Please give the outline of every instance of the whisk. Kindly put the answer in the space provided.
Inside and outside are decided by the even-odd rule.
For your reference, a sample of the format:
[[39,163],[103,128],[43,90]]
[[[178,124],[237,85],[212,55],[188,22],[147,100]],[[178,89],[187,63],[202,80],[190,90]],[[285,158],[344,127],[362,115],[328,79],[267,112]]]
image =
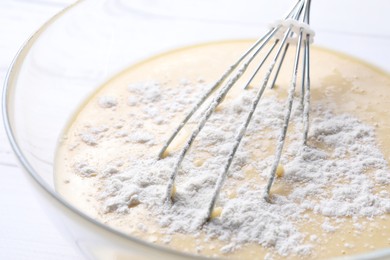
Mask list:
[[175,192],[175,180],[183,160],[197,136],[217,107],[236,83],[246,72],[248,67],[263,48],[270,46],[269,49],[256,65],[256,69],[249,75],[249,79],[245,85],[244,90],[249,86],[267,59],[274,53],[269,66],[266,70],[261,86],[252,101],[250,109],[244,121],[237,131],[234,142],[223,169],[219,175],[203,222],[209,222],[219,194],[233,160],[236,152],[268,83],[275,66],[277,67],[270,85],[272,89],[277,79],[285,57],[290,45],[296,44],[296,49],[292,73],[285,110],[283,125],[277,141],[274,159],[270,169],[269,177],[265,188],[263,198],[270,203],[270,190],[273,183],[282,153],[290,118],[297,82],[301,51],[303,51],[303,66],[301,79],[302,85],[300,102],[302,107],[303,129],[302,146],[306,145],[309,126],[310,82],[310,44],[313,39],[314,33],[309,26],[310,0],[299,0],[284,19],[277,21],[263,37],[258,40],[232,65],[228,69],[202,96],[175,130],[160,151],[158,155],[159,159],[166,157],[168,147],[191,118],[200,108],[206,100],[210,100],[199,120],[195,128],[182,148],[168,181],[165,197],[165,203],[171,205]]

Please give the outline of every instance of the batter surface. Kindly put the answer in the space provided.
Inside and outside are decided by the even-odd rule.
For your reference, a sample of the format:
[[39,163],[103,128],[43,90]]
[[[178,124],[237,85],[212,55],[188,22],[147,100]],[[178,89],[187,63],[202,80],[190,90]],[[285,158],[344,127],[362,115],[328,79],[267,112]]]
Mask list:
[[242,121],[261,80],[257,78],[249,90],[241,90],[243,79],[220,106],[198,138],[182,167],[176,184],[177,194],[172,208],[167,209],[162,206],[165,185],[180,146],[193,125],[189,125],[170,148],[170,157],[156,161],[159,150],[179,122],[201,95],[240,55],[250,45],[251,41],[232,41],[206,44],[182,49],[157,56],[128,68],[99,88],[81,108],[67,128],[59,145],[55,168],[56,190],[73,204],[94,218],[122,232],[145,240],[195,254],[251,259],[256,258],[327,258],[332,256],[351,255],[390,247],[390,173],[387,165],[390,154],[390,112],[388,108],[390,97],[390,77],[366,64],[323,49],[312,48],[311,73],[312,98],[311,125],[307,150],[299,145],[302,131],[299,101],[299,86],[287,142],[282,159],[284,174],[277,178],[271,191],[272,204],[261,201],[283,115],[285,100],[290,82],[292,62],[286,62],[275,89],[266,91],[231,168],[217,204],[222,213],[201,228],[196,220],[204,211],[216,178],[224,163],[236,130]]

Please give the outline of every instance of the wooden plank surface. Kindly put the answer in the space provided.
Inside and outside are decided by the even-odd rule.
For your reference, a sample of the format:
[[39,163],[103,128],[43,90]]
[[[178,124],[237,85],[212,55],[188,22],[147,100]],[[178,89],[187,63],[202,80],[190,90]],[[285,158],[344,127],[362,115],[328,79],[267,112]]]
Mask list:
[[[0,251],[0,259],[61,259],[66,260],[82,258],[69,242],[65,240],[52,223],[35,197],[31,187],[17,163],[6,137],[4,128],[1,123],[0,130]],[[0,82],[3,83],[8,67],[19,48],[27,39],[32,34],[47,20],[66,6],[74,2],[74,0],[0,0]]]

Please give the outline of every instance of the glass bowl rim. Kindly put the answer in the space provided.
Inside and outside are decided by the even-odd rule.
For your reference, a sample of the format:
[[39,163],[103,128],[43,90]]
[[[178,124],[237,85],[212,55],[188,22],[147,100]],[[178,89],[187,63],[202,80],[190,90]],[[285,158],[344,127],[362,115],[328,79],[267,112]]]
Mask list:
[[[9,100],[11,93],[16,87],[13,82],[17,77],[27,55],[40,35],[44,33],[48,28],[69,11],[78,6],[79,4],[89,0],[77,0],[57,13],[40,26],[21,46],[15,55],[7,71],[3,85],[2,102],[2,109],[3,123],[8,140],[15,155],[21,167],[41,189],[42,191],[68,210],[84,220],[103,230],[130,241],[140,246],[147,247],[158,252],[163,252],[172,256],[196,259],[210,259],[210,258],[183,252],[167,247],[153,244],[133,236],[128,235],[112,228],[94,219],[72,205],[68,202],[52,189],[46,185],[46,183],[39,175],[29,163],[22,150],[18,144],[17,139],[12,129],[12,125],[10,117]],[[342,52],[316,45],[317,48],[326,50],[342,56],[346,56],[358,62],[374,69],[384,75],[390,78],[390,72],[368,62],[364,60]],[[385,248],[361,254],[349,256],[348,259],[352,259],[366,256],[375,257],[387,256],[390,252],[390,248]]]

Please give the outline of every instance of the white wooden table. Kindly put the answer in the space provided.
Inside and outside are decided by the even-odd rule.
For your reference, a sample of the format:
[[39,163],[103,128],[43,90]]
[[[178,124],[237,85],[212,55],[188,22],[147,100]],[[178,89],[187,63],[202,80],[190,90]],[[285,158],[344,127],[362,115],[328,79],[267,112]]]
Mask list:
[[[1,123],[0,130],[0,258],[5,260],[12,259],[82,259],[69,243],[59,233],[36,200],[30,186],[18,166],[7,140],[4,129]],[[48,19],[66,6],[74,2],[74,0],[0,0],[0,84],[2,85],[8,68],[15,54],[27,38],[33,33]]]
[[[18,167],[7,140],[4,129],[0,125],[0,259],[82,259],[80,255],[71,247],[70,242],[64,240],[61,235],[52,224],[34,197],[31,188],[25,179],[24,174]],[[312,15],[319,21],[319,27],[317,31],[318,42],[325,46],[337,49],[357,56],[390,71],[390,32],[390,28],[385,19],[390,10],[390,0],[372,0],[369,7],[361,9],[361,4],[369,1],[344,0],[338,2],[337,6],[328,5],[326,1],[312,1],[321,6],[316,9],[317,13]],[[7,69],[18,49],[29,36],[44,22],[64,7],[74,2],[76,0],[0,0],[0,84],[4,81]],[[365,20],[365,23],[355,23],[353,19],[347,19],[349,14],[344,12],[344,16],[334,16],[330,18],[327,13],[336,8],[346,9],[348,5],[352,6],[351,12]],[[344,40],[337,40],[334,36],[342,34]],[[342,29],[336,30],[338,23],[342,23]]]

